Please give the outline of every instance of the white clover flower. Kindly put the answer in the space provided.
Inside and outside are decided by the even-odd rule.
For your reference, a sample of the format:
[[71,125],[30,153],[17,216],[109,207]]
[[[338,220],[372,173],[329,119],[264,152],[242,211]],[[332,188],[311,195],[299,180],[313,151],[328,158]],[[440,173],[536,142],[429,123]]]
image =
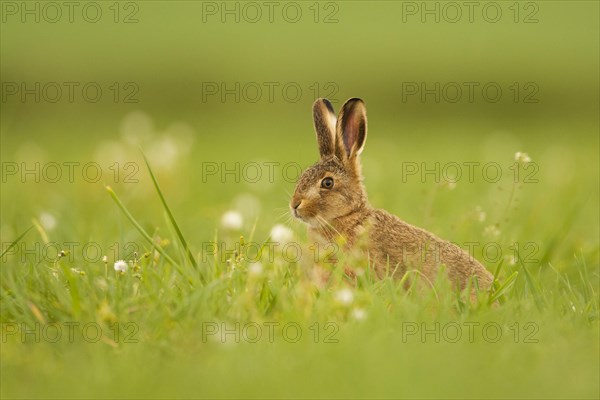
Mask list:
[[287,227],[281,224],[277,224],[270,230],[270,236],[272,241],[283,244],[291,242],[293,238],[293,231]]
[[518,163],[526,164],[532,161],[531,160],[531,159],[527,153],[521,152],[516,152],[515,155],[515,161],[520,162]]
[[154,125],[151,117],[143,111],[132,111],[123,118],[120,129],[122,135],[126,142],[135,146],[143,144],[150,140],[154,134]]
[[363,320],[366,318],[366,314],[367,315],[365,310],[361,308],[355,308],[352,312],[352,316],[357,320]]
[[241,214],[236,211],[228,211],[221,217],[221,223],[224,228],[231,230],[240,230],[243,225],[243,218]]
[[150,145],[147,146],[147,153],[149,159],[153,160],[153,167],[164,170],[169,171],[173,169],[180,158],[181,152],[181,148],[176,139],[171,136],[163,135],[153,140]]
[[248,268],[249,275],[255,276],[259,276],[261,275],[263,271],[263,267],[262,263],[258,262],[254,262],[256,263],[251,263]]
[[114,263],[114,270],[120,272],[126,272],[128,268],[128,264],[123,260],[119,260]]
[[237,210],[247,219],[252,220],[260,214],[261,208],[261,204],[260,199],[256,196],[250,193],[241,193],[235,197],[232,203],[232,207]]
[[50,230],[54,229],[56,225],[56,221],[55,217],[51,214],[46,212],[42,212],[39,217],[40,223],[45,230]]
[[[122,142],[113,140],[107,140],[98,144],[94,152],[94,160],[98,163],[102,165],[109,162],[116,163],[117,168],[122,168],[123,165],[128,162],[129,157],[127,151]],[[115,180],[119,177],[115,174]]]
[[449,190],[454,190],[456,187],[457,180],[454,180],[456,179],[449,177],[447,177],[440,181],[438,185],[442,188]]
[[496,237],[500,236],[501,232],[500,231],[496,225],[490,225],[486,227],[485,226],[483,233],[484,236],[491,237]]
[[354,294],[349,288],[345,288],[340,290],[335,293],[335,300],[341,304],[345,305],[349,305],[353,302],[354,298]]
[[505,258],[506,262],[507,260],[508,265],[512,266],[516,265],[517,262],[517,258],[513,255],[509,255],[505,256]]

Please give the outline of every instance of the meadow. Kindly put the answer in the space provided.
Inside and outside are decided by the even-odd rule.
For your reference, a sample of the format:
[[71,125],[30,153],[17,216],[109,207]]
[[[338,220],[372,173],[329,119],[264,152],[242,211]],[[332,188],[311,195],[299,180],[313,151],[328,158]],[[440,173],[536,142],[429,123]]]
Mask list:
[[[494,24],[481,17],[474,22],[422,21],[414,2],[309,2],[297,2],[305,18],[293,23],[275,13],[275,21],[248,21],[250,9],[237,20],[220,14],[220,2],[123,2],[118,10],[100,1],[105,18],[93,24],[75,14],[75,22],[22,21],[12,8],[3,8],[1,31],[2,100],[0,114],[2,172],[1,193],[1,310],[0,395],[4,398],[594,398],[600,397],[598,34],[598,3],[557,1],[520,3],[520,15],[506,2],[498,2],[505,18]],[[332,249],[315,249],[306,237],[306,227],[290,216],[288,203],[299,172],[319,159],[310,110],[315,97],[330,97],[337,110],[348,97],[364,98],[370,129],[361,162],[370,202],[467,249],[496,276],[495,289],[470,303],[441,278],[431,290],[411,290],[392,278],[374,279],[367,271],[352,284],[335,265],[326,286],[315,285],[307,272]],[[538,23],[521,23],[536,10]]]

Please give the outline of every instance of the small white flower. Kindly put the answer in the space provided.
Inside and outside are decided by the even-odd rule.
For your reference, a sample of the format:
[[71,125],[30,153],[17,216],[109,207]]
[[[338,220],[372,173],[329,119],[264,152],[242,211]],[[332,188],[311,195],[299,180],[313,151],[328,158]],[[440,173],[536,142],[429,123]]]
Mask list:
[[128,268],[128,264],[123,260],[119,260],[114,263],[114,267],[115,271],[122,272],[126,272]]
[[243,225],[243,218],[241,214],[235,211],[228,211],[221,217],[221,223],[224,228],[232,230],[240,230]]
[[489,237],[496,237],[500,236],[501,232],[500,231],[497,227],[496,225],[490,225],[486,227],[485,226],[483,233],[484,236]]
[[122,120],[120,130],[124,138],[129,144],[137,146],[148,142],[154,134],[154,125],[151,117],[143,111],[133,111],[126,115]]
[[277,224],[271,229],[270,234],[271,240],[278,243],[284,244],[292,241],[293,237],[293,233],[291,229],[281,224]]
[[[98,144],[94,152],[94,160],[101,165],[109,162],[116,163],[115,166],[121,166],[125,164],[129,159],[127,151],[122,142],[117,141],[113,140],[107,140]],[[115,181],[118,176],[119,175],[115,175]]]
[[355,308],[352,313],[353,317],[357,320],[363,320],[366,318],[366,314],[367,315],[365,310],[361,308]]
[[531,159],[527,153],[521,152],[516,152],[515,155],[515,161],[520,162],[518,163],[526,164],[532,161],[531,160]]
[[233,208],[239,211],[246,219],[251,220],[255,219],[260,213],[261,209],[261,204],[260,199],[256,196],[250,193],[243,193],[237,196],[236,196],[232,203]]
[[109,262],[108,261],[108,259],[106,255],[105,254],[102,258],[102,262],[105,263]]
[[149,159],[153,159],[153,164],[157,169],[172,170],[180,158],[181,149],[176,140],[170,136],[166,135],[153,140],[152,142],[148,147],[147,152]]
[[456,182],[455,180],[447,179],[442,179],[438,184],[440,188],[448,190],[454,190],[456,187]]
[[508,265],[512,266],[516,265],[517,261],[517,258],[513,255],[509,255],[505,256],[505,259],[508,264]]
[[458,177],[453,174],[444,174],[444,179],[440,182],[442,187],[444,187],[448,189],[449,190],[454,190],[456,187],[458,181]]
[[40,219],[40,223],[44,229],[49,230],[53,230],[56,225],[56,221],[55,217],[51,214],[46,212],[42,212],[44,213],[41,213],[39,219]]
[[85,276],[86,275],[85,271],[83,271],[80,269],[75,268],[71,268],[71,272],[75,274],[77,274],[81,276]]
[[348,305],[352,303],[354,298],[354,294],[353,294],[352,290],[348,289],[347,287],[336,292],[335,297],[336,301],[344,305]]
[[249,265],[248,270],[249,274],[253,276],[259,276],[262,274],[263,270],[263,266],[260,262],[256,262]]

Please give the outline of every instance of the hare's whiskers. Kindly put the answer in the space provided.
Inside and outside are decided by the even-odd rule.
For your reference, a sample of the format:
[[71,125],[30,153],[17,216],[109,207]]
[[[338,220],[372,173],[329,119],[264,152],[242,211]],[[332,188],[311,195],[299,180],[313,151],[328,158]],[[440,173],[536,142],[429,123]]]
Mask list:
[[329,231],[334,233],[340,236],[343,236],[342,233],[337,230],[333,225],[326,221],[323,217],[317,216],[317,218],[321,220],[323,224],[325,224],[329,230]]

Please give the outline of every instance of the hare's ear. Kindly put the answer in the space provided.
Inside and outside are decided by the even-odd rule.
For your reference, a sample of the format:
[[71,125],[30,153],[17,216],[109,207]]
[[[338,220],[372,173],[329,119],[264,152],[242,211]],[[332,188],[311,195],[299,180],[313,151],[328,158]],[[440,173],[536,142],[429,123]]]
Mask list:
[[336,119],[333,108],[330,102],[326,99],[318,98],[313,105],[313,113],[314,123],[321,159],[329,157],[333,155],[335,151],[335,133]]
[[337,145],[342,147],[347,158],[351,160],[355,158],[362,152],[366,141],[367,131],[367,127],[366,108],[364,102],[358,98],[351,98],[343,105],[337,120],[336,133]]

